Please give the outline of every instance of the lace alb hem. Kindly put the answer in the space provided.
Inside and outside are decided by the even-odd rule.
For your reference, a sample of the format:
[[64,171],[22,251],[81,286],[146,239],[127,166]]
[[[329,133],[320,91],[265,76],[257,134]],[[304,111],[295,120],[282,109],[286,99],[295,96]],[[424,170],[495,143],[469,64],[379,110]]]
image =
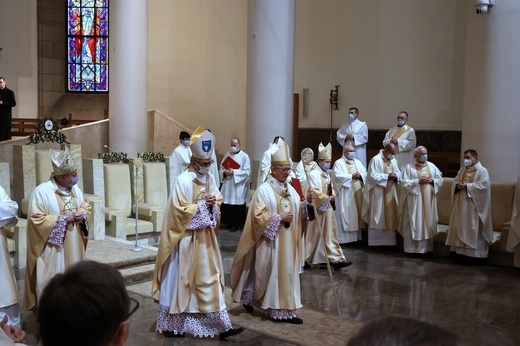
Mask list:
[[282,220],[282,216],[278,214],[274,215],[270,222],[264,231],[263,234],[265,237],[271,240],[275,240],[277,235],[278,235],[279,228]]
[[308,212],[307,207],[309,203],[308,202],[305,198],[302,202],[301,207],[301,214],[302,220],[307,221],[308,221]]
[[218,215],[218,211],[216,205],[211,208],[208,206],[204,200],[200,200],[202,201],[197,202],[197,208],[194,215],[187,228],[188,230],[192,230],[203,229],[209,227],[213,230],[216,226]]
[[67,219],[66,221],[67,216],[65,215],[59,215],[56,220],[55,224],[48,238],[47,242],[54,245],[61,247],[62,247],[67,233]]
[[218,312],[204,313],[191,313],[169,314],[169,307],[159,305],[158,318],[157,317],[156,331],[161,333],[164,331],[174,332],[176,334],[190,333],[196,337],[213,337],[229,330],[233,328],[227,310],[222,310]]
[[318,207],[318,211],[321,213],[325,213],[327,210],[330,204],[330,201],[332,196],[329,196],[326,201],[325,201]]
[[241,300],[243,304],[252,306],[257,309],[258,309],[265,314],[269,316],[273,319],[283,320],[284,319],[291,319],[297,317],[296,310],[284,309],[272,309],[270,308],[266,309],[262,308],[260,301],[253,301],[253,294],[252,290],[244,290],[241,296]]

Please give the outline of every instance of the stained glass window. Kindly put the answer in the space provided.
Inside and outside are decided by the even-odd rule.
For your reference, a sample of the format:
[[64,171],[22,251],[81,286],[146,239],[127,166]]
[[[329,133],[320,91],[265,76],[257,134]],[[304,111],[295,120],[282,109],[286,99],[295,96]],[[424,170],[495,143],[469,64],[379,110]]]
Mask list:
[[108,92],[108,0],[68,0],[68,91],[94,92]]

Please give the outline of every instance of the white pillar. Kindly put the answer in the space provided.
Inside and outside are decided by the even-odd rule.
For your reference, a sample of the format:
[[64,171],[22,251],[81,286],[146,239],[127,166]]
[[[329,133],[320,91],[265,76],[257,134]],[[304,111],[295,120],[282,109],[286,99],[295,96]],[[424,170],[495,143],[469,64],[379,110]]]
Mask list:
[[476,15],[473,7],[468,5],[466,56],[464,106],[462,124],[462,151],[471,148],[477,150],[480,159],[489,172],[491,181],[516,182],[520,173],[520,163],[518,152],[520,145],[520,98],[518,94],[520,87],[520,70],[517,65],[520,54],[520,42],[517,37],[520,30],[520,1],[499,1],[489,14]]
[[248,51],[247,84],[247,134],[248,152],[254,160],[260,160],[264,152],[275,136],[282,135],[290,146],[292,142],[293,79],[294,71],[294,35],[295,5],[294,0],[248,0],[248,34],[247,41]]
[[135,157],[138,152],[143,152],[147,150],[148,125],[147,116],[147,0],[110,0],[109,59],[109,146],[115,150],[125,152],[131,157]]

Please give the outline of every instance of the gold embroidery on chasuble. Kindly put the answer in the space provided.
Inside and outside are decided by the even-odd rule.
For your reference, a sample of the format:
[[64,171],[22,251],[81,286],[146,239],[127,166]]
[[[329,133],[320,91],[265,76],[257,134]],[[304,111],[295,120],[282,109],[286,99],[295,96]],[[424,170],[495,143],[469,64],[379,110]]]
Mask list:
[[[423,209],[423,221],[426,228],[427,232],[428,239],[434,236],[431,229],[432,223],[431,207],[432,203],[433,189],[433,184],[423,184],[418,186],[420,186],[421,194]],[[423,163],[416,162],[415,167],[417,174],[419,180],[426,177],[432,178],[432,174],[429,166],[427,163],[421,164]]]
[[[394,180],[387,181],[384,194],[385,224],[385,230],[393,230],[397,229],[397,217],[398,213],[396,184]],[[386,158],[383,158],[384,172],[385,174],[389,174],[394,173],[394,167],[391,160],[387,160]]]
[[[185,290],[179,288],[179,293],[186,303],[186,306],[197,306],[199,312],[206,313],[220,311],[221,302],[223,287],[222,283],[224,271],[218,246],[214,232],[209,226],[205,228],[193,230],[186,230],[181,237],[179,244],[179,280],[187,281],[184,286]],[[209,183],[202,183],[197,179],[192,180],[192,189],[193,193],[191,203],[196,204],[201,201],[204,201],[206,195],[210,190]],[[196,300],[196,304],[192,303],[187,303],[194,299]],[[184,307],[180,312],[185,312]],[[212,208],[218,208],[215,204]]]

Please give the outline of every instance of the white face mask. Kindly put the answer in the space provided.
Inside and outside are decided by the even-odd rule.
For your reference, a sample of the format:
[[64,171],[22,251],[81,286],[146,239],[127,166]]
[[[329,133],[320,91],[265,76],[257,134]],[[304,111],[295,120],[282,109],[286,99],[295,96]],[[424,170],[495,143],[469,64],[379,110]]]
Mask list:
[[201,174],[201,175],[205,175],[209,173],[210,167],[204,167],[198,166],[198,168],[196,168],[197,172]]
[[230,150],[232,153],[237,153],[238,151],[238,147],[234,146],[232,146],[231,145]]
[[355,115],[353,113],[349,113],[349,120],[351,121],[355,120]]
[[424,154],[426,155],[421,155],[419,159],[419,162],[424,163],[427,161],[428,157],[428,155]]
[[472,161],[471,159],[464,159],[464,165],[467,167],[471,166],[473,162]]
[[392,160],[394,158],[394,154],[389,154],[386,156],[388,160]]
[[401,127],[405,124],[405,121],[403,120],[398,120],[397,123],[398,126]]
[[350,160],[353,160],[355,157],[355,152],[348,152],[346,157]]
[[189,139],[185,139],[187,140],[183,140],[182,143],[183,145],[187,147],[188,145],[189,147],[190,141]]

